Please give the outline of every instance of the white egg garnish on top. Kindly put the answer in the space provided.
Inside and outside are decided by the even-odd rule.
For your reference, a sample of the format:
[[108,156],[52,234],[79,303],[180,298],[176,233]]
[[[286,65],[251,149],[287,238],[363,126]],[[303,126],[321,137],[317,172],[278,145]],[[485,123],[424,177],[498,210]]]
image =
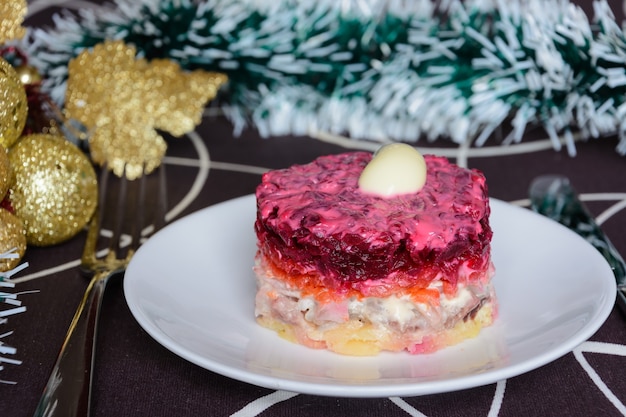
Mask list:
[[364,192],[386,197],[417,192],[425,185],[427,172],[425,160],[419,151],[407,144],[399,143],[382,146],[374,155],[372,159],[363,170],[358,181],[359,188]]

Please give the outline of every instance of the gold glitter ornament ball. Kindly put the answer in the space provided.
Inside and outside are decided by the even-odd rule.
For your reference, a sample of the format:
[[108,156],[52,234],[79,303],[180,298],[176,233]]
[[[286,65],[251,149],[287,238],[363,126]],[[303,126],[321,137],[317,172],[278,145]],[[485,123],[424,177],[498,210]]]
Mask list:
[[45,134],[34,134],[22,138],[9,152],[9,159],[14,175],[14,182],[11,187],[10,199],[16,215],[24,222],[28,244],[36,246],[48,246],[62,242],[76,235],[88,222],[95,210],[97,202],[97,181],[94,169],[88,157],[63,137]]
[[15,259],[0,259],[0,271],[4,272],[12,269],[16,267],[25,253],[27,245],[26,235],[24,226],[21,220],[16,216],[4,209],[0,209],[0,253],[4,253],[14,248],[15,249],[14,253],[18,255]]
[[41,82],[42,78],[38,71],[35,67],[28,65],[23,65],[15,68],[16,74],[22,84],[26,86],[36,84]]
[[8,190],[11,183],[12,177],[10,164],[7,152],[4,147],[0,146],[0,201],[4,198]]
[[16,142],[22,133],[28,116],[27,98],[25,89],[15,69],[5,60],[0,57],[0,144],[8,149]]
[[0,45],[8,41],[23,37],[25,33],[26,29],[21,25],[27,13],[27,0],[2,0],[0,3]]

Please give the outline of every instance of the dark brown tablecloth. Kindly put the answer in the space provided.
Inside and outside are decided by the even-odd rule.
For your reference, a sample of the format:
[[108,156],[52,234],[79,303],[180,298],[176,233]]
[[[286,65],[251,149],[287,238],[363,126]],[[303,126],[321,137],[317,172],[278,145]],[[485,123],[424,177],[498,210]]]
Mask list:
[[[270,390],[228,378],[199,367],[175,355],[151,338],[133,318],[125,301],[121,283],[117,280],[108,289],[104,303],[97,350],[93,416],[334,416],[518,416],[522,415],[555,416],[626,415],[626,318],[616,308],[597,333],[571,353],[533,371],[490,385],[455,392],[414,397],[361,399],[324,397]],[[1,341],[17,348],[16,358],[24,362],[20,365],[6,365],[0,379],[15,381],[14,385],[0,384],[0,416],[15,417],[32,415],[72,316],[87,283],[76,267],[84,240],[82,233],[64,244],[45,248],[29,248],[25,260],[31,265],[18,276],[26,280],[17,285],[19,291],[38,291],[20,296],[28,311],[11,317],[7,327],[15,332]],[[626,198],[626,159],[616,153],[617,139],[609,137],[577,144],[578,154],[575,158],[551,149],[515,153],[496,144],[487,144],[495,149],[488,157],[469,154],[468,165],[482,170],[488,178],[490,196],[507,201],[526,199],[530,181],[539,174],[556,173],[568,176],[596,216]],[[221,116],[207,116],[196,131],[210,155],[210,172],[200,191],[180,214],[179,218],[216,203],[253,192],[264,169],[286,167],[295,163],[305,163],[320,155],[342,152],[347,149],[331,141],[305,137],[277,137],[262,139],[252,130],[246,130],[241,137],[233,137],[233,127]],[[192,140],[187,137],[170,140],[167,158],[170,203],[176,204],[188,193],[198,169],[198,151]],[[602,225],[619,251],[626,254],[626,211],[622,209],[610,215]],[[545,140],[545,133],[538,130],[529,132],[525,141]],[[47,10],[42,8],[31,21],[48,19]],[[435,147],[446,146],[436,142]]]

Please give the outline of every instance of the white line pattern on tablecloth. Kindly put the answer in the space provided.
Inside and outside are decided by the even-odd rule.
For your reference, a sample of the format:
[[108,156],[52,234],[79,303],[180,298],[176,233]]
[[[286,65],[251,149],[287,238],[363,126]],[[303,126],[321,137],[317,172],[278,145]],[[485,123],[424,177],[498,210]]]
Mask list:
[[252,417],[256,416],[270,407],[278,403],[291,399],[299,394],[291,392],[279,390],[265,396],[257,398],[238,411],[231,415],[230,417]]
[[400,408],[411,416],[414,417],[427,417],[427,416],[416,409],[401,398],[399,397],[389,397],[389,400]]
[[193,144],[198,154],[199,165],[199,169],[195,179],[192,185],[187,193],[176,206],[169,210],[166,216],[167,223],[177,216],[194,201],[202,190],[207,180],[210,170],[210,166],[211,162],[209,152],[205,142],[202,139],[195,131],[194,131],[187,134],[187,135]]
[[596,221],[598,225],[602,225],[605,221],[625,208],[626,208],[626,195],[624,199],[616,203],[607,209],[596,217]]
[[626,356],[626,346],[617,344],[589,341],[587,341],[578,346],[573,352],[576,359],[592,380],[600,390],[622,415],[626,416],[626,406],[621,402],[604,382],[595,370],[589,363],[584,356],[584,353],[597,353],[621,356]]
[[497,417],[499,414],[504,398],[506,387],[506,380],[501,380],[496,383],[496,387],[493,400],[487,417]]

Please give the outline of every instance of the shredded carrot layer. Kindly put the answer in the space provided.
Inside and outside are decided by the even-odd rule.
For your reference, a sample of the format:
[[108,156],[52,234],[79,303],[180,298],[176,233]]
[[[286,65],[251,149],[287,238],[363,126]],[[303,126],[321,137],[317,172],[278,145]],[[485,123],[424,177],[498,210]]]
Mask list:
[[[408,279],[399,279],[394,282],[387,281],[371,290],[370,294],[366,294],[354,285],[327,285],[318,274],[300,274],[288,273],[271,259],[259,253],[260,260],[266,267],[270,273],[291,287],[300,291],[303,297],[312,297],[317,301],[321,303],[340,302],[349,298],[359,299],[373,295],[383,298],[393,295],[399,296],[408,295],[414,302],[438,306],[441,294],[439,289],[430,287],[431,279],[423,279],[419,276]],[[455,295],[459,282],[453,282],[442,281],[442,292],[447,295]],[[472,274],[471,279],[486,274]]]

